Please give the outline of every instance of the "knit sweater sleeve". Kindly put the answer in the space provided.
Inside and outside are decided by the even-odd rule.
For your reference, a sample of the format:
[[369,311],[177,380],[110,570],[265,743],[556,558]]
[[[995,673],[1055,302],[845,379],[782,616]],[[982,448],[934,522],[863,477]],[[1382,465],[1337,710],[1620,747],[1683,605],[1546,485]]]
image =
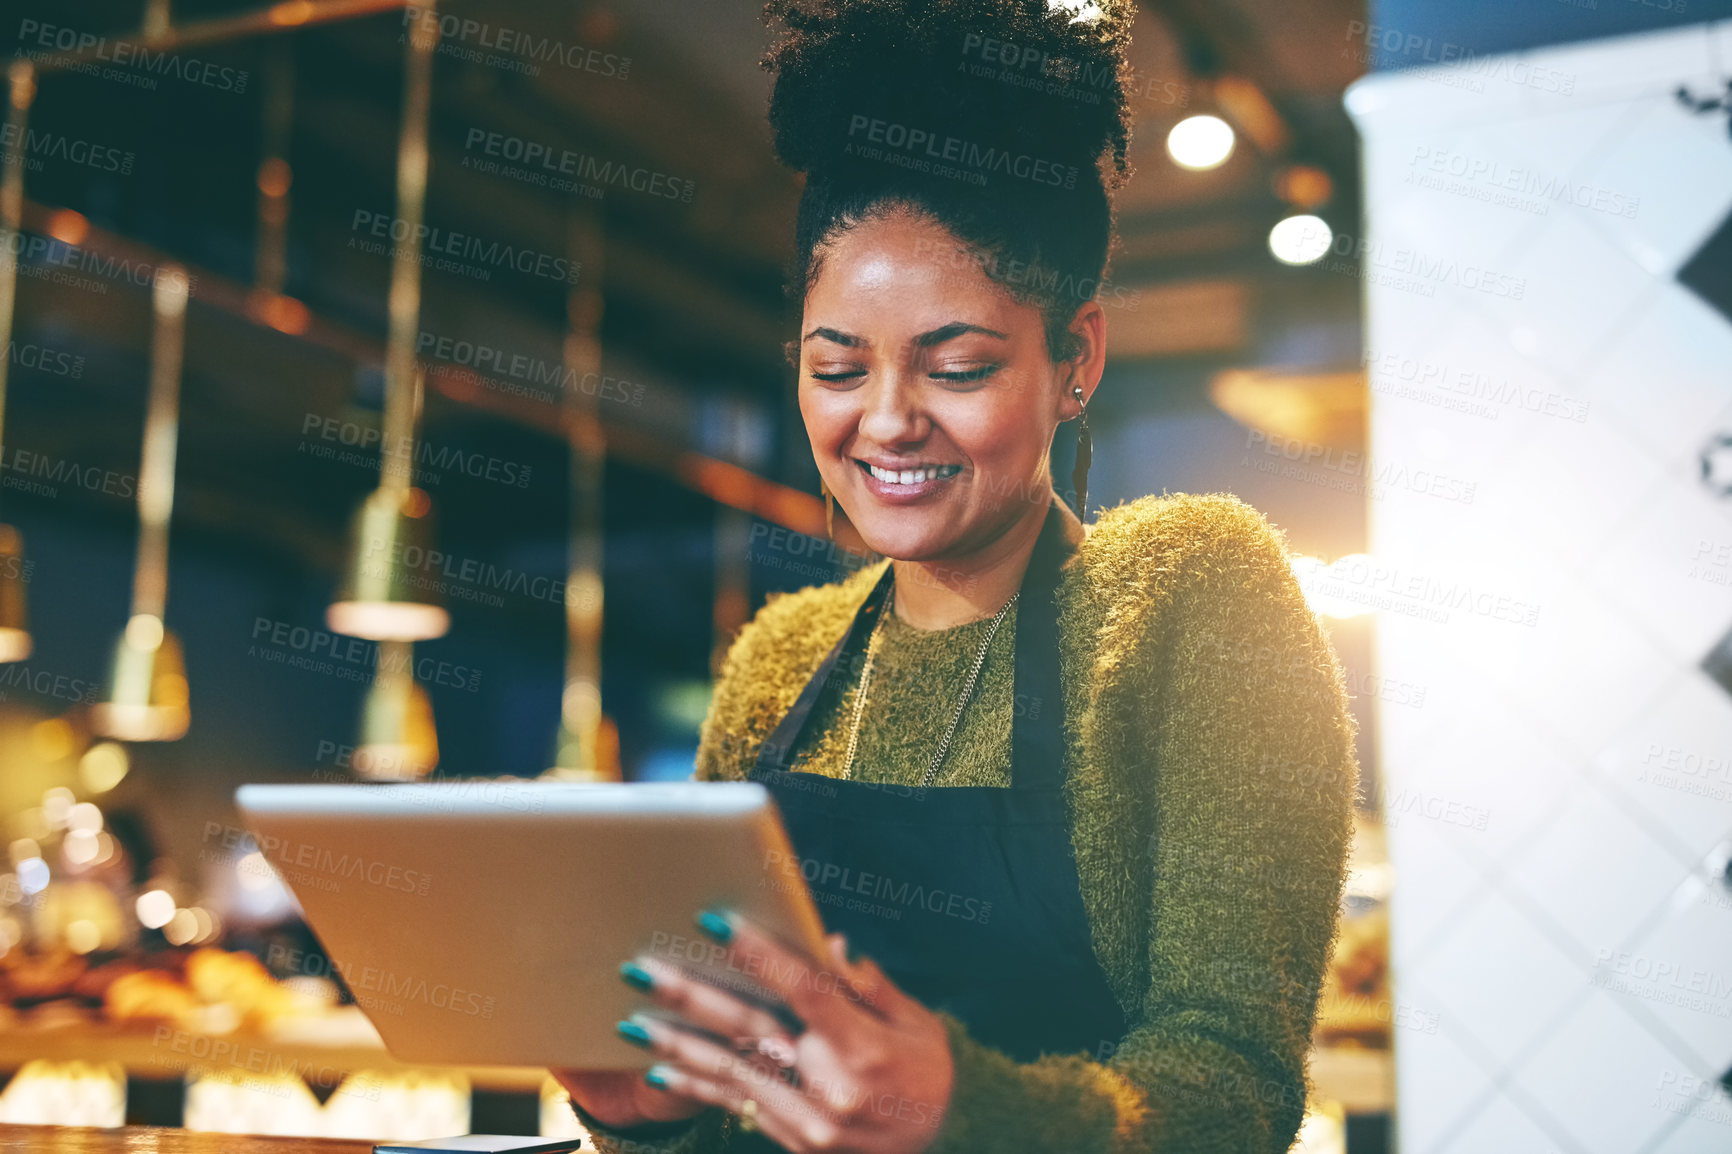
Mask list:
[[1336,924],[1357,774],[1352,751],[1353,730],[1338,665],[1291,572],[1280,538],[1255,511],[1228,496],[1143,506],[1142,523],[1106,533],[1119,556],[1096,557],[1089,595],[1104,605],[1082,727],[1085,739],[1111,760],[1148,836],[1119,866],[1148,872],[1146,983],[1128,1035],[1094,1054],[1050,1056],[1022,1065],[974,1041],[960,1023],[947,1019],[956,1065],[954,1097],[931,1154],[1045,1151],[1276,1154],[1288,1148],[1303,1118],[1310,1028]]

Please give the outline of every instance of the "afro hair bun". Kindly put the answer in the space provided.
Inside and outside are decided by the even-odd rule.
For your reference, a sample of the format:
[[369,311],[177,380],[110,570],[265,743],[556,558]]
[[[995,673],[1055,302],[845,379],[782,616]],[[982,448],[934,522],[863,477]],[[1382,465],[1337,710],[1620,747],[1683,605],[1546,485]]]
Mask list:
[[761,63],[776,74],[768,112],[777,154],[788,167],[808,173],[827,173],[847,163],[869,140],[904,147],[919,141],[930,156],[976,148],[1000,149],[1088,168],[1109,189],[1128,177],[1129,118],[1125,88],[1130,25],[1135,13],[1130,0],[770,0],[764,16],[778,37]]

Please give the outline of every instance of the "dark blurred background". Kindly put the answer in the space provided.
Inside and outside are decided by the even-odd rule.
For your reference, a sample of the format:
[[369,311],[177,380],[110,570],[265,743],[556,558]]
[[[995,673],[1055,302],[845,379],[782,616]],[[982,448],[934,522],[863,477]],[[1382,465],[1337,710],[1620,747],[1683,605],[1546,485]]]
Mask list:
[[[13,364],[0,510],[27,542],[35,666],[96,684],[127,611],[150,328],[149,289],[101,258],[183,261],[196,279],[188,312],[167,624],[184,639],[193,724],[183,741],[135,748],[137,772],[120,789],[147,788],[159,821],[194,820],[242,780],[303,778],[352,740],[364,684],[260,658],[253,642],[281,622],[320,630],[343,559],[349,514],[377,481],[377,450],[352,443],[378,429],[389,266],[368,228],[392,213],[407,14],[392,11],[256,34],[182,51],[201,67],[44,72],[30,130],[124,156],[123,172],[42,149],[25,174],[25,233],[78,246],[78,274],[23,253],[15,339],[83,358],[76,376]],[[602,693],[626,778],[685,774],[723,635],[769,593],[825,579],[851,560],[820,540],[769,533],[780,522],[810,527],[818,486],[782,349],[797,320],[781,293],[799,183],[770,154],[756,3],[452,1],[440,11],[465,23],[434,60],[428,225],[565,259],[577,216],[601,229],[602,365],[612,379],[595,408],[610,434],[603,489],[605,580]],[[1133,43],[1136,175],[1122,192],[1108,311],[1111,362],[1092,414],[1096,443],[1091,500],[1108,505],[1161,490],[1234,491],[1267,513],[1300,551],[1331,558],[1363,548],[1365,494],[1262,473],[1259,423],[1321,445],[1360,447],[1360,281],[1272,258],[1267,234],[1282,217],[1305,209],[1356,235],[1356,142],[1340,94],[1366,68],[1357,0],[1288,5],[1259,0],[1145,2]],[[454,558],[562,580],[570,522],[567,444],[557,392],[523,378],[560,362],[570,287],[551,277],[485,264],[423,271],[424,458],[416,483],[433,498],[439,548]],[[559,598],[505,593],[502,604],[450,597],[451,631],[415,652],[480,674],[474,686],[429,683],[445,775],[538,774],[553,763],[566,635]],[[599,199],[476,168],[514,141],[572,150],[690,182],[690,202],[611,185]],[[11,4],[0,32],[41,60],[73,33],[136,38],[137,2]],[[1221,115],[1237,133],[1231,156],[1206,172],[1179,168],[1165,147],[1170,128],[1191,114]],[[255,10],[234,0],[177,0],[174,21],[189,26]],[[58,715],[67,704],[19,683],[6,700]],[[481,367],[459,364],[470,344],[499,352]],[[1068,477],[1071,445],[1061,433],[1054,473]],[[754,489],[718,461],[775,484]]]

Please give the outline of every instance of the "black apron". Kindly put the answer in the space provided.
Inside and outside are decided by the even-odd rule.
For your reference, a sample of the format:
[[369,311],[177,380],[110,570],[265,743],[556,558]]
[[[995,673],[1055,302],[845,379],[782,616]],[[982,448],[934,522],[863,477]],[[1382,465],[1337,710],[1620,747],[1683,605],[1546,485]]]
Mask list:
[[1066,768],[1055,593],[1061,566],[1071,551],[1056,504],[1050,508],[1023,582],[1016,626],[1010,787],[913,787],[843,780],[787,768],[821,692],[836,670],[855,670],[878,613],[894,611],[886,602],[893,575],[887,570],[759,755],[751,777],[771,789],[828,932],[844,932],[853,948],[877,961],[899,988],[933,1010],[946,1010],[966,1024],[972,1037],[1023,1062],[1047,1053],[1105,1054],[1123,1038],[1128,1023],[1095,956],[1074,858],[1064,786]]

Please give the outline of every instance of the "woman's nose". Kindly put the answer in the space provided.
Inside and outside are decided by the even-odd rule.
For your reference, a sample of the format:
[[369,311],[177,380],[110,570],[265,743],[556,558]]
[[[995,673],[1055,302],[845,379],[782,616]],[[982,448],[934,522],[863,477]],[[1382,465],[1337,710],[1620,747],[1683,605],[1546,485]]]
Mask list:
[[872,441],[885,446],[903,445],[924,440],[929,423],[920,409],[913,391],[900,372],[893,371],[877,375],[862,391],[864,408],[859,424],[860,434]]

